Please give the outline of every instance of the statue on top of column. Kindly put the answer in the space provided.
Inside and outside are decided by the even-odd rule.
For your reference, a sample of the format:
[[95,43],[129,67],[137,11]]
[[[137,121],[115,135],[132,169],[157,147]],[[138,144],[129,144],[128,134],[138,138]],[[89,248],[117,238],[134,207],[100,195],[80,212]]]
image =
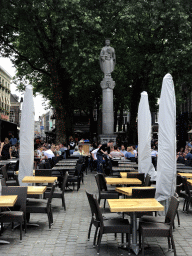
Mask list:
[[111,73],[114,71],[116,60],[114,47],[113,49],[110,45],[110,39],[106,39],[105,42],[106,46],[102,48],[101,53],[100,51],[100,56],[99,61],[100,59],[100,65],[101,69],[105,76],[111,76]]

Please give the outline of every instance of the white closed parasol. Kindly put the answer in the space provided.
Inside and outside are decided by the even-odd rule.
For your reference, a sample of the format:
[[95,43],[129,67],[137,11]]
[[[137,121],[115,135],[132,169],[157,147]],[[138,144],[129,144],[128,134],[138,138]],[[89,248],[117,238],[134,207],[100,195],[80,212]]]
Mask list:
[[141,173],[145,173],[145,177],[148,173],[149,174],[151,178],[151,180],[156,180],[156,172],[151,160],[151,116],[148,99],[148,95],[145,91],[141,93],[141,96],[138,111],[138,172]]
[[159,108],[159,117],[158,124],[159,122],[158,143],[158,153],[157,170],[156,193],[156,199],[159,201],[165,201],[166,208],[165,211],[166,212],[168,205],[168,199],[174,195],[176,187],[176,105],[174,85],[172,77],[170,74],[166,74],[163,80]]
[[26,87],[22,109],[21,115],[20,136],[20,148],[19,169],[19,180],[20,186],[24,186],[27,185],[22,183],[22,179],[26,176],[30,176],[33,175],[34,155],[34,113],[35,115],[34,109],[33,94],[33,90],[31,85],[27,85]]

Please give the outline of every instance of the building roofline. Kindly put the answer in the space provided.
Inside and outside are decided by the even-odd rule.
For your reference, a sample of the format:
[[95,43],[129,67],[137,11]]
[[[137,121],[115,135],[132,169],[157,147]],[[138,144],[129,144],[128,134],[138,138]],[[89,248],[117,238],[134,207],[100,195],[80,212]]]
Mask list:
[[10,79],[14,78],[0,65],[0,69],[8,76],[9,76]]

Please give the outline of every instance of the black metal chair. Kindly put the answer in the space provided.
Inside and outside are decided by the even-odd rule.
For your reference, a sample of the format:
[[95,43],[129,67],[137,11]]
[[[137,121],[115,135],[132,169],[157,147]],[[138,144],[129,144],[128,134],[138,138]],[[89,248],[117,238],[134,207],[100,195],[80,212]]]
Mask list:
[[144,184],[145,178],[145,174],[143,173],[129,173],[128,171],[127,176],[127,178],[139,178],[137,179],[141,180],[143,186]]
[[97,254],[99,254],[102,237],[103,234],[112,233],[120,233],[124,234],[124,233],[128,234],[126,236],[129,248],[130,251],[130,227],[129,223],[127,219],[110,219],[104,220],[98,203],[97,199],[91,194],[86,191],[92,214],[92,218],[91,223],[95,225],[96,228],[95,233],[94,240],[93,244],[95,245],[98,230],[99,228],[99,231],[97,243]]
[[8,179],[7,170],[7,166],[3,166],[2,168],[1,166],[2,173],[5,180],[7,186],[19,186],[19,183],[17,178],[16,176],[16,180],[10,179],[11,180]]
[[52,169],[36,169],[35,172],[35,176],[52,176]]
[[186,211],[188,214],[189,208],[189,206],[192,201],[192,197],[191,192],[189,185],[188,181],[187,183],[187,179],[186,177],[182,177],[184,187],[185,191],[186,192],[182,194],[184,198],[183,211]]
[[74,175],[69,175],[67,185],[68,183],[68,187],[71,183],[73,186],[73,191],[76,183],[77,186],[77,191],[79,190],[81,181],[82,181],[83,171],[83,165],[85,164],[77,164],[74,171]]
[[[68,172],[67,171],[63,177],[63,181],[62,184],[61,191],[54,191],[53,196],[53,198],[61,198],[62,200],[62,206],[63,206],[65,211],[66,211],[66,207],[64,195],[66,185],[67,185],[68,176],[69,176]],[[49,198],[50,194],[50,192],[46,191],[44,194],[44,198]]]
[[12,229],[13,227],[13,223],[15,222],[19,222],[20,224],[20,240],[22,240],[22,224],[24,221],[25,233],[26,231],[26,209],[27,191],[27,187],[13,187],[3,186],[2,189],[2,195],[18,195],[17,201],[11,211],[5,211],[1,212],[0,220],[1,222],[1,227],[3,230],[3,223],[10,222],[12,223]]
[[48,217],[49,225],[50,230],[53,222],[52,208],[51,205],[52,199],[56,184],[53,184],[50,192],[48,200],[30,199],[27,202],[26,210],[27,214],[27,219],[28,221],[30,217],[30,213],[46,213]]
[[[153,220],[155,219],[159,219],[157,217],[151,218],[153,217],[148,217],[142,218],[143,222],[140,222],[139,231],[139,243],[141,248],[141,236],[142,238],[142,256],[144,256],[144,238],[147,237],[167,237],[168,239],[168,245],[170,250],[170,239],[171,237],[172,248],[174,251],[174,256],[176,256],[176,250],[172,232],[173,226],[174,221],[176,213],[178,208],[179,202],[175,197],[171,197],[171,201],[169,206],[168,211],[166,215],[164,223],[160,223]],[[148,218],[148,221],[145,221],[147,220]]]
[[95,177],[98,189],[99,194],[98,203],[100,204],[101,199],[104,199],[104,207],[105,209],[106,199],[118,199],[119,197],[119,193],[114,190],[108,190],[105,179],[103,174],[99,174],[95,175]]

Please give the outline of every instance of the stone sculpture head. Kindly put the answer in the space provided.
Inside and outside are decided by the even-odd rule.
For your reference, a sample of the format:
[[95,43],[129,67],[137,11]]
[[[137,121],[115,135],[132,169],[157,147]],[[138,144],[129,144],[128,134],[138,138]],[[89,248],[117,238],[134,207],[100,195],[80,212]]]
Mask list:
[[110,39],[108,38],[106,38],[105,41],[106,46],[109,46],[110,44]]

